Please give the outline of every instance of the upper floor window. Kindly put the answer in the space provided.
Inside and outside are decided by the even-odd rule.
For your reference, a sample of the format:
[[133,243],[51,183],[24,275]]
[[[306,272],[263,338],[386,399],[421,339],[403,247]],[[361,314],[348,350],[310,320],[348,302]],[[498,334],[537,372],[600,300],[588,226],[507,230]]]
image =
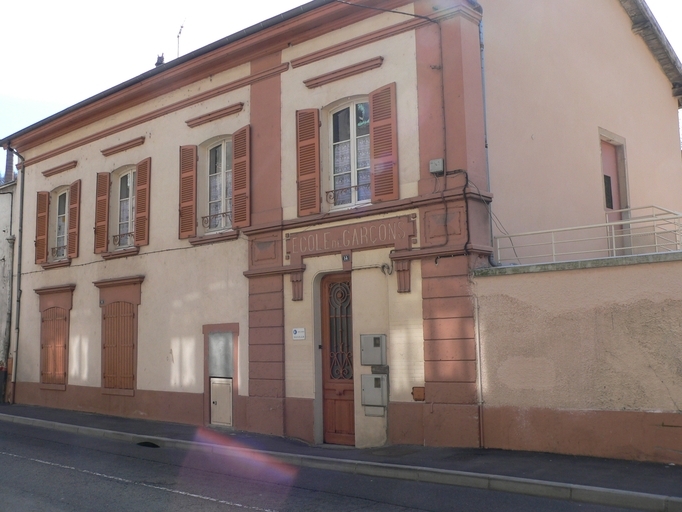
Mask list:
[[135,180],[136,174],[134,168],[121,174],[118,179],[118,220],[117,233],[113,238],[114,247],[127,247],[132,245],[134,241],[135,211]]
[[107,253],[119,249],[147,245],[149,241],[149,211],[151,167],[151,158],[147,158],[134,166],[126,166],[109,173],[97,173],[95,224],[95,253]]
[[78,256],[79,239],[80,201],[80,179],[70,185],[59,187],[51,192],[37,192],[36,219],[35,260],[37,264],[49,264],[68,260]]
[[[325,198],[328,205],[332,209],[399,199],[399,176],[397,134],[396,84],[392,83],[370,93],[367,97],[345,102],[321,113],[318,108],[296,111],[297,175],[297,194],[298,216],[321,213],[322,208],[321,197]],[[325,123],[325,130],[329,135],[329,144],[323,147],[320,142],[320,117]],[[321,148],[327,156],[320,159]]]
[[67,221],[67,198],[68,192],[65,190],[57,195],[57,201],[56,230],[55,236],[56,242],[55,247],[52,248],[52,256],[56,259],[61,259],[66,257]]
[[371,197],[370,184],[370,114],[368,101],[358,101],[345,106],[331,114],[332,155],[331,170],[333,197],[332,201],[334,206],[347,205],[370,201]]
[[208,208],[207,215],[202,217],[202,226],[208,231],[213,231],[230,228],[232,223],[232,140],[224,140],[208,150]]
[[230,136],[216,137],[199,146],[180,146],[179,223],[179,239],[188,238],[193,245],[209,241],[228,239],[237,235],[232,230],[250,225],[250,126],[246,125]]

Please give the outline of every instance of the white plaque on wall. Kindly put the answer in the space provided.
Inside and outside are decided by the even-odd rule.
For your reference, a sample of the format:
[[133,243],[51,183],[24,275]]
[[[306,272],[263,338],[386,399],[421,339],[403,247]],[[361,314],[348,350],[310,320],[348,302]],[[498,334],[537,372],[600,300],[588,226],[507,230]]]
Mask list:
[[293,340],[304,340],[306,339],[305,328],[295,328],[293,329],[292,330],[293,336]]

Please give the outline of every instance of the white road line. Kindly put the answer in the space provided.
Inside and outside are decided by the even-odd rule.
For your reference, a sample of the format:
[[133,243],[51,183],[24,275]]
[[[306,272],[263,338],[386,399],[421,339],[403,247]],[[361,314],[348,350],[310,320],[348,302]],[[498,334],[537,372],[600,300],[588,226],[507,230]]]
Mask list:
[[123,483],[135,485],[154,489],[189,497],[245,509],[260,512],[277,512],[276,510],[260,508],[218,499],[206,496],[167,488],[163,487],[130,480],[123,478],[91,471],[61,464],[23,456],[0,451],[0,455],[2,455],[30,461],[46,465],[74,471],[84,474],[95,476]]

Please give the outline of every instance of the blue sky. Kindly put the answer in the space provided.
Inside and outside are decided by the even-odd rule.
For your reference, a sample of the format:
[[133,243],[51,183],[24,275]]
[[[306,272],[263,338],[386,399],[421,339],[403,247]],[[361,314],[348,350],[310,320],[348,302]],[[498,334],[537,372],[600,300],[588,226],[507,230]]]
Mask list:
[[[99,3],[88,0],[24,0],[3,13],[0,43],[4,56],[0,84],[0,138],[3,138],[85,99],[153,68],[157,56],[163,53],[167,62],[178,56],[178,35],[181,25],[180,56],[240,30],[305,3],[300,0],[261,0],[257,2],[238,0],[164,0],[118,0],[115,8],[102,9]],[[646,0],[678,55],[682,55],[682,0]],[[0,148],[0,162],[5,163],[5,152]]]

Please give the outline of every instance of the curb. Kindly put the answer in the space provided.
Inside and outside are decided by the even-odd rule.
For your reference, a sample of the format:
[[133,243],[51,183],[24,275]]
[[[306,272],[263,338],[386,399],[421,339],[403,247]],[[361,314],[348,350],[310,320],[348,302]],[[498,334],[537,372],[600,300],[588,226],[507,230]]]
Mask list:
[[[659,512],[682,512],[682,498],[621,490],[497,475],[392,464],[339,459],[324,457],[257,450],[257,452],[293,466],[344,472],[359,475],[423,482],[513,493],[568,501]],[[10,415],[0,413],[0,421],[8,422],[101,438],[138,443],[146,442],[153,443],[161,447],[180,449],[197,449],[210,453],[241,458],[255,451],[246,448],[228,447],[213,444],[151,436],[74,425],[45,420]],[[241,468],[238,475],[244,477],[244,473]]]

